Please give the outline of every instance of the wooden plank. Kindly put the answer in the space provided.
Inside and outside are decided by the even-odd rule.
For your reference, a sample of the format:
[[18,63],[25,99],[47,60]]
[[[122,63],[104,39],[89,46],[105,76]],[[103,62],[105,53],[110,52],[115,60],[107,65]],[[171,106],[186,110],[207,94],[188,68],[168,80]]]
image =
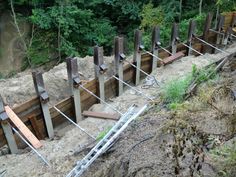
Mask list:
[[5,108],[6,112],[10,119],[13,123],[19,130],[24,136],[32,145],[32,146],[36,148],[40,148],[42,145],[41,143],[34,135],[25,125],[19,118],[12,110],[9,106],[5,106]]
[[32,105],[39,105],[40,103],[40,102],[37,96],[36,96],[30,100],[27,101],[20,105],[18,105],[15,107],[13,107],[13,111],[17,114],[22,112],[32,107]]
[[40,131],[39,128],[36,117],[35,115],[31,115],[29,118],[29,120],[32,126],[34,131],[37,138],[41,140],[42,138],[43,140],[43,136],[42,136]]
[[179,52],[171,56],[169,56],[169,57],[164,59],[163,62],[164,65],[170,64],[170,63],[174,62],[174,61],[179,59],[183,57],[184,55],[184,53],[183,52]]
[[120,116],[117,114],[112,114],[100,112],[85,111],[82,113],[84,115],[82,116],[91,117],[105,119],[118,120]]

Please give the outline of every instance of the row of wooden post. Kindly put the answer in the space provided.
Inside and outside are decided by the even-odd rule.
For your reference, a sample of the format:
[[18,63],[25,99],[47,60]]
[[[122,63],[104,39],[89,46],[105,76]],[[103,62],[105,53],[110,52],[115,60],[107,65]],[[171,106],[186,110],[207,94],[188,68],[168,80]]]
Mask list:
[[[73,58],[68,58],[66,59],[68,78],[70,93],[73,97],[75,110],[76,122],[77,123],[82,120],[81,106],[80,95],[80,91],[79,87],[82,84],[80,78],[78,71],[77,59]],[[38,98],[39,96],[42,111],[47,132],[49,138],[52,138],[54,135],[52,120],[50,115],[48,103],[49,97],[44,84],[42,73],[37,71],[32,73],[34,85]],[[107,67],[104,62],[103,55],[103,47],[96,46],[94,49],[94,55],[95,77],[97,78],[99,85],[99,96],[101,100],[105,100],[105,78],[104,74],[107,69]],[[124,81],[123,72],[123,63],[126,58],[124,51],[124,37],[115,37],[114,46],[114,52],[115,74],[120,80]],[[0,99],[0,115],[1,125],[3,129],[9,148],[12,153],[17,153],[17,147],[11,128],[9,124],[7,115],[4,109],[4,105],[2,99]],[[141,68],[141,58],[142,52],[144,48],[142,44],[142,34],[140,30],[136,30],[134,38],[134,49],[133,62],[137,68]],[[160,40],[160,28],[156,26],[153,28],[152,37],[152,42],[151,51],[154,56],[159,56],[159,50],[161,45]],[[174,54],[177,52],[177,47],[179,40],[180,42],[178,25],[174,22],[172,29],[170,46],[171,44],[171,53]],[[206,18],[202,39],[208,42],[208,38],[211,26],[212,19],[212,15],[208,14]],[[225,31],[225,35],[223,41],[221,35],[217,35],[216,44],[227,43],[232,30],[230,30],[236,23],[236,16],[235,16],[231,26]],[[187,45],[191,47],[192,45],[192,40],[195,34],[196,25],[195,21],[190,21],[189,26],[187,41]],[[221,32],[223,31],[224,17],[220,15],[217,25],[216,31]],[[136,69],[135,72],[135,84],[138,85],[140,81],[140,70]],[[118,81],[118,95],[122,95],[124,88],[122,81]],[[158,63],[156,58],[152,56],[152,71],[157,68]],[[187,48],[187,55],[191,55],[191,49]],[[204,52],[205,48],[204,46],[201,52]]]

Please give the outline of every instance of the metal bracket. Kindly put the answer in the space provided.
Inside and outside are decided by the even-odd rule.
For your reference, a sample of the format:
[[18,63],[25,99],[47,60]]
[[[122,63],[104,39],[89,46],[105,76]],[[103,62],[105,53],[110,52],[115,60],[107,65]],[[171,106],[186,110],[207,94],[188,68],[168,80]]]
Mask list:
[[80,86],[81,82],[80,78],[78,77],[80,76],[77,76],[72,78],[73,82],[73,84],[74,88],[78,88]]
[[140,45],[139,48],[140,53],[142,50],[144,50],[145,46],[144,48],[144,45]]
[[126,55],[123,53],[121,53],[120,56],[120,62],[122,62],[126,59]]
[[41,92],[40,95],[40,99],[42,102],[43,103],[47,103],[49,101],[49,97],[47,92],[45,90]]
[[103,74],[108,70],[108,66],[104,63],[99,66],[100,70],[99,72],[102,74]]

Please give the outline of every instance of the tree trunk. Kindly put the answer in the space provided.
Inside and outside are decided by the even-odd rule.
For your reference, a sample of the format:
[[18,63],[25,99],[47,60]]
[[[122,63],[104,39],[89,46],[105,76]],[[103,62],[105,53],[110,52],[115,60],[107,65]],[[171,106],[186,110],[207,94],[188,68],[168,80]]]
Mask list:
[[182,15],[182,6],[183,0],[180,0],[180,9],[179,22],[181,21]]
[[200,0],[199,7],[199,15],[202,15],[202,8],[203,0]]

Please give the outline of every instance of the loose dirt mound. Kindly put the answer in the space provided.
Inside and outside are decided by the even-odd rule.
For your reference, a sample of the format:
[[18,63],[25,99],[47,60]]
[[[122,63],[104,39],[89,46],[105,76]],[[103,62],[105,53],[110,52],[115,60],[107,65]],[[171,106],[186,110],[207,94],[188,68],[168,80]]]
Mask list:
[[[14,77],[9,79],[4,79],[0,80],[0,92],[5,102],[11,106],[20,104],[30,99],[36,95],[33,84],[32,76],[30,71],[26,71],[18,74]],[[43,76],[46,88],[49,94],[50,100],[50,104],[53,105],[59,101],[69,96],[69,92],[67,78],[66,64],[64,63],[60,64],[47,72],[44,73]],[[94,78],[94,70],[93,57],[87,57],[83,58],[78,58],[78,66],[79,72],[83,73],[82,79],[87,80]],[[112,61],[113,61],[112,57],[104,57],[104,60],[109,64],[109,68],[112,68]]]

